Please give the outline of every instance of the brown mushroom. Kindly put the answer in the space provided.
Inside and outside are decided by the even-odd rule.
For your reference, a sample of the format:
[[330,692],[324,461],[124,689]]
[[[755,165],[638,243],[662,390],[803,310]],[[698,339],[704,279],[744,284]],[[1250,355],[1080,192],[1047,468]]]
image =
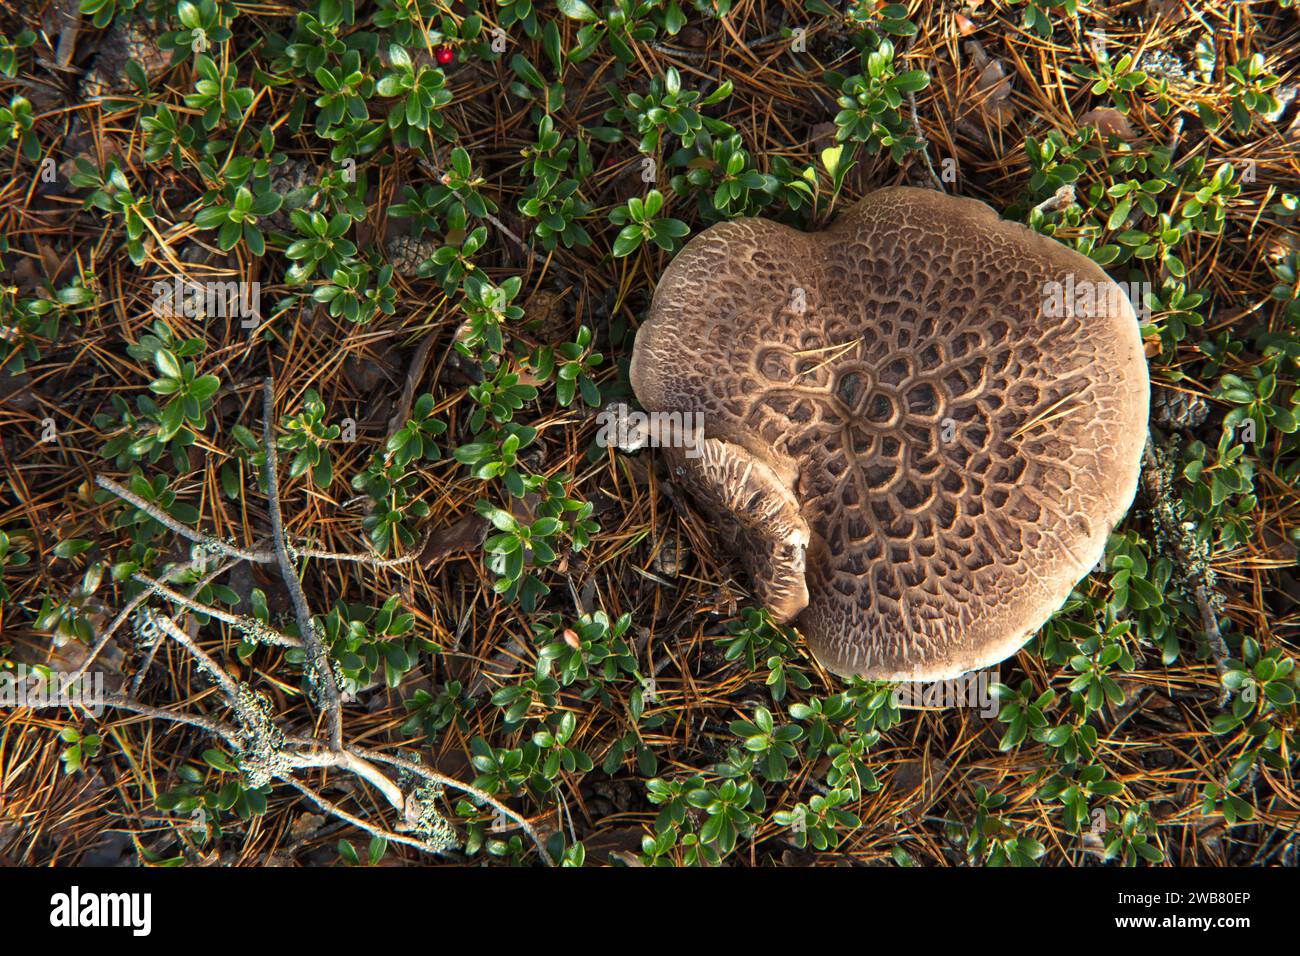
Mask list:
[[1133,501],[1146,434],[1149,384],[1138,325],[1127,297],[1091,259],[998,215],[984,203],[911,188],[887,188],[871,194],[824,232],[808,234],[761,218],[719,223],[692,240],[666,269],[636,340],[630,375],[634,390],[648,412],[703,412],[704,438],[693,458],[681,448],[665,448],[672,471],[717,522],[724,542],[745,563],[757,595],[780,621],[794,620],[822,664],[838,674],[911,681],[948,679],[1009,657],[1038,629],[1101,558],[1109,533]]

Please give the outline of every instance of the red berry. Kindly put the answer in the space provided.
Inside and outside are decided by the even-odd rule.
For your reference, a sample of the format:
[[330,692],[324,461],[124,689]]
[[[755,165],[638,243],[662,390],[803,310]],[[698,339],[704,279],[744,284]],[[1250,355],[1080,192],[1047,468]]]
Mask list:
[[436,49],[435,54],[438,63],[444,66],[449,64],[454,60],[455,56],[453,49],[449,46],[441,46]]

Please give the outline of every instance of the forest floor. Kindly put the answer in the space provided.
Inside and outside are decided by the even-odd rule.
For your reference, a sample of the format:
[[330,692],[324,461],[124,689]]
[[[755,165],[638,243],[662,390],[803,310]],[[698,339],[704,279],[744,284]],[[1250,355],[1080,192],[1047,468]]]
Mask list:
[[[1181,0],[856,3],[780,0],[170,2],[42,0],[0,14],[0,455],[0,675],[43,666],[54,680],[85,671],[101,705],[0,709],[0,860],[12,864],[420,864],[461,860],[642,865],[1297,864],[1297,657],[1300,653],[1299,371],[1300,21],[1294,3]],[[973,197],[1094,257],[1117,281],[1138,283],[1153,390],[1154,462],[1103,563],[1020,653],[977,678],[975,707],[827,674],[794,631],[774,627],[755,606],[745,574],[651,448],[630,454],[596,443],[600,408],[632,399],[626,364],[657,279],[687,235],[743,214],[819,229],[864,193],[902,183]],[[262,427],[265,378],[272,377],[278,500],[291,550],[278,557]]]

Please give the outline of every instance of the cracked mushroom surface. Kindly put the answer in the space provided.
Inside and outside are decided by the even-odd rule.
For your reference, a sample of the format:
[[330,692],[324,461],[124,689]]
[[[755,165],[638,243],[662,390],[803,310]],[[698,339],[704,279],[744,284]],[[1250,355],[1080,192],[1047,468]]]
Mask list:
[[1124,292],[1086,257],[999,215],[983,202],[898,186],[873,192],[821,233],[806,233],[760,218],[716,224],[689,242],[665,271],[635,343],[630,379],[647,411],[703,412],[704,438],[691,457],[680,447],[663,449],[674,475],[715,520],[723,543],[747,566],[755,594],[780,622],[793,620],[822,664],[837,674],[900,681],[945,680],[1008,658],[1045,622],[1103,555],[1107,536],[1133,502],[1147,430],[1149,383],[1136,317]]

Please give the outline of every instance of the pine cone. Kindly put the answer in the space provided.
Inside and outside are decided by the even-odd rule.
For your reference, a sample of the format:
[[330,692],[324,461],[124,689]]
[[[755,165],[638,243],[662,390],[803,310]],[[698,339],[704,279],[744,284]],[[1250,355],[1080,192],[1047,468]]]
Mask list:
[[435,244],[428,240],[419,239],[406,234],[398,234],[389,239],[386,245],[386,253],[396,272],[406,276],[415,276],[422,262],[431,257],[436,250]]
[[1152,416],[1158,425],[1182,431],[1190,431],[1200,426],[1207,418],[1209,411],[1207,403],[1198,395],[1165,387],[1156,387],[1152,397]]
[[[271,189],[287,203],[290,196],[295,190],[314,185],[318,182],[314,165],[301,158],[290,158],[288,161],[274,170],[271,181]],[[288,232],[292,227],[288,205],[282,205],[280,209],[266,218],[268,226],[276,231]],[[296,208],[311,210],[316,208],[321,200],[318,192],[312,195],[309,200]]]
[[104,36],[90,69],[82,79],[80,88],[81,96],[86,99],[104,96],[130,87],[126,72],[127,63],[133,60],[139,63],[148,77],[156,76],[167,69],[171,61],[171,53],[159,47],[157,40],[163,31],[155,28],[147,20],[137,17],[114,25]]

